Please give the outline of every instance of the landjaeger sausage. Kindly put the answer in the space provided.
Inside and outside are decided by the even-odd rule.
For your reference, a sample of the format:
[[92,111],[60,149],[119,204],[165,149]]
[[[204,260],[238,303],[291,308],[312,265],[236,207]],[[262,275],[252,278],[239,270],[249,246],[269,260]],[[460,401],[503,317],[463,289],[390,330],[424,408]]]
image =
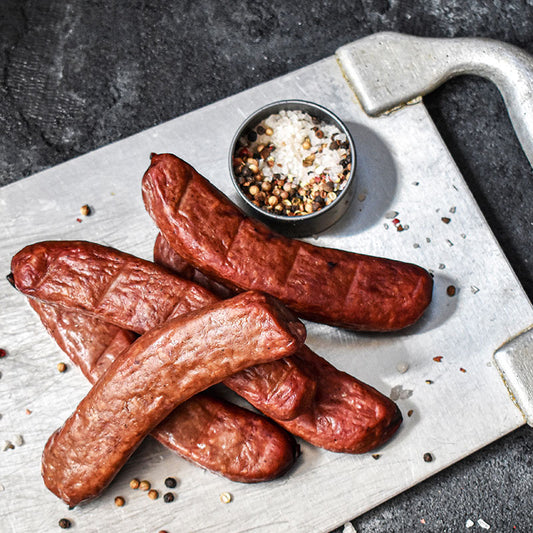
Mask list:
[[[155,264],[98,244],[81,241],[48,241],[27,246],[15,255],[11,265],[15,287],[28,296],[49,303],[91,314],[120,327],[141,334],[169,319],[209,305],[220,299],[199,285],[183,279]],[[292,419],[310,405],[315,389],[315,381],[296,360],[288,358],[283,360],[255,366],[243,373],[228,377],[225,384],[265,414],[278,419]]]
[[[395,403],[370,386],[339,370],[305,346],[293,357],[299,359],[316,378],[316,389],[312,404],[295,419],[277,422],[293,434],[316,446],[335,452],[354,453],[365,453],[383,444],[392,437],[402,423],[402,415]],[[177,264],[181,271],[190,276],[194,275],[194,267],[185,268],[187,262],[175,252],[160,233],[154,245],[154,260],[172,270]],[[199,282],[208,283],[213,281],[204,276],[197,278]]]
[[301,241],[288,239],[273,232],[260,222],[250,219],[188,164],[171,154],[152,154],[151,163],[143,178],[142,191],[146,208],[168,242],[177,253],[205,274],[232,289],[243,290],[260,290],[274,295],[303,318],[355,330],[388,331],[401,329],[417,321],[431,301],[432,279],[428,272],[416,265],[328,248],[317,247]]
[[[292,355],[302,344],[305,338],[305,327],[272,297],[254,292],[250,292],[169,321],[143,335],[127,350],[120,355],[81,402],[71,417],[50,438],[43,453],[42,472],[46,487],[71,506],[97,496],[110,482],[147,434],[179,405],[199,392],[235,373],[254,364],[270,361]],[[245,329],[246,335],[241,335],[241,328]]]
[[[152,431],[151,435],[164,445],[184,458],[200,466],[234,481],[250,483],[269,480],[279,477],[291,467],[299,454],[299,448],[292,436],[265,417],[207,393],[200,393],[183,403]],[[91,316],[73,312],[29,298],[30,304],[39,316],[44,326],[60,347],[82,371],[92,384],[101,377],[117,356],[131,345],[137,335]]]

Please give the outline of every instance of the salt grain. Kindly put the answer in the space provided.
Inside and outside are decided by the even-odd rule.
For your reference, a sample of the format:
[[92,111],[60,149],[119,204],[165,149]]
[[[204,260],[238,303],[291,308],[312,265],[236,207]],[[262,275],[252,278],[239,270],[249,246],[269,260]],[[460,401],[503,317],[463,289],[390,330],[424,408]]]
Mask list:
[[347,522],[349,523],[344,524],[343,529],[343,533],[357,533],[356,529],[354,527],[351,522]]
[[407,389],[403,389],[403,385],[395,385],[391,390],[390,396],[389,396],[391,400],[395,401],[399,400],[403,400],[407,399],[412,396],[413,392],[412,390]]
[[490,529],[491,526],[482,519],[480,517],[477,522],[480,527],[487,530]]
[[409,366],[407,362],[402,362],[399,362],[396,366],[397,371],[402,374],[404,373],[408,370]]
[[14,444],[19,447],[23,445],[24,444],[24,440],[22,436],[23,435],[17,434],[14,438]]
[[392,388],[389,396],[391,400],[396,401],[400,398],[400,393],[402,389],[402,385],[397,385]]
[[409,398],[412,396],[413,392],[412,390],[407,389],[403,389],[400,393],[400,400],[404,400]]
[[393,219],[397,217],[399,213],[393,210],[390,210],[385,213],[385,218],[388,219]]
[[475,294],[481,290],[477,287],[473,285],[471,287],[471,291],[474,295]]
[[466,528],[470,528],[473,527],[474,523],[471,519],[468,519],[466,522]]

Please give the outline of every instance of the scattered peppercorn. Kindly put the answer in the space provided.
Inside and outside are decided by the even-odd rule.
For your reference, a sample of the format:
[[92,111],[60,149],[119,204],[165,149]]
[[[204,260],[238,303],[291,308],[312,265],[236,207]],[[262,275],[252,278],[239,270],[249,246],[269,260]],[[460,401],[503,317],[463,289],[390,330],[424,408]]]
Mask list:
[[465,369],[461,367],[460,370],[461,372],[466,373],[466,369]]
[[433,384],[433,381],[428,379],[424,381],[426,382],[425,383],[429,385]]
[[451,219],[448,217],[442,217],[441,219],[443,223],[448,224],[450,223]]
[[0,358],[2,358],[6,356],[7,354],[6,350],[4,349],[0,349]]
[[423,455],[423,457],[424,461],[428,463],[433,461],[433,457],[431,453],[427,452]]
[[220,499],[222,503],[227,504],[231,502],[232,500],[232,495],[228,492],[224,492],[220,494]]
[[28,415],[32,414],[32,411],[30,409],[26,408],[25,410],[25,414]]
[[81,214],[84,216],[88,216],[91,214],[91,210],[89,206],[90,205],[84,204],[80,209]]
[[173,502],[175,498],[173,494],[170,492],[166,493],[165,493],[163,497],[165,503],[169,503]]
[[82,221],[82,219],[78,217],[77,219],[76,217],[76,221],[79,223],[83,222]]
[[63,362],[61,362],[57,364],[57,370],[61,373],[65,372],[67,369],[67,365]]
[[452,297],[456,294],[456,290],[455,286],[451,285],[449,286],[448,286],[446,291],[448,296],[451,297]]
[[372,458],[375,460],[378,460],[379,459],[381,455],[379,454],[372,454]]
[[436,362],[441,362],[443,358],[443,356],[437,356],[432,359]]
[[141,481],[139,485],[139,489],[145,491],[149,490],[151,487],[150,481],[144,480],[142,481]]
[[148,497],[153,500],[156,500],[159,496],[159,494],[157,490],[151,489],[148,493]]
[[177,486],[177,482],[175,478],[171,477],[167,477],[164,482],[165,486],[169,488],[174,488]]
[[407,412],[407,416],[410,417],[412,416],[414,411],[411,409]]
[[130,482],[129,484],[131,489],[137,490],[140,486],[140,482],[137,478],[133,478]]
[[60,528],[65,529],[69,529],[71,526],[71,522],[70,520],[66,518],[63,518],[59,520],[58,524]]
[[123,497],[119,496],[117,496],[114,501],[116,506],[120,507],[124,506],[125,502],[125,500]]

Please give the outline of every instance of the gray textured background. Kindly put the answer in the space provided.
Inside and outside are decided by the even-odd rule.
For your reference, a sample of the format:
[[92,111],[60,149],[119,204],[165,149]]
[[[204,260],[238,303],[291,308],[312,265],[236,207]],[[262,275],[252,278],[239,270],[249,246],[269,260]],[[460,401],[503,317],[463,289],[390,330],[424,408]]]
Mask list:
[[[338,46],[374,32],[388,30],[433,37],[480,36],[503,40],[519,46],[533,54],[533,0],[416,1],[412,0],[301,1],[245,2],[135,0],[97,1],[0,0],[0,63],[3,71],[0,87],[0,186],[11,182],[333,54]],[[515,137],[498,90],[488,82],[471,76],[452,80],[424,100],[434,120],[496,236],[531,299],[533,295],[533,244],[532,171]],[[482,531],[478,525],[467,531],[465,520],[482,518],[492,526],[490,531],[533,532],[533,432],[524,427],[353,522],[358,532],[435,532]]]

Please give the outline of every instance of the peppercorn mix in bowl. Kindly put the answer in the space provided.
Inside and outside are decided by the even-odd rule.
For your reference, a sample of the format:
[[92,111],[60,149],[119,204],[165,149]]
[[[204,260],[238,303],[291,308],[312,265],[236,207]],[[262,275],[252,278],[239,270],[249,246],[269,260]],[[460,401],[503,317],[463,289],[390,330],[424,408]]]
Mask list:
[[235,134],[230,151],[230,172],[244,209],[248,214],[260,219],[277,231],[291,237],[308,236],[325,230],[337,221],[345,211],[353,198],[355,190],[355,146],[349,131],[339,118],[323,107],[313,103],[299,100],[286,100],[270,104],[260,109],[247,119]]

